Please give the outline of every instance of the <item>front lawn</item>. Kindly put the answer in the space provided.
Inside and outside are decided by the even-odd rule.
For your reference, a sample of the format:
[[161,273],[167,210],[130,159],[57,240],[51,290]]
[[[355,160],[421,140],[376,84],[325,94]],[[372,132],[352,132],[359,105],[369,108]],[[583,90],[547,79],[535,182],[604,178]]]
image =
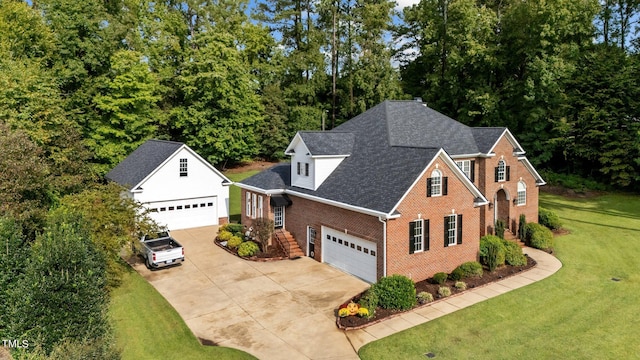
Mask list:
[[133,270],[129,270],[124,276],[121,286],[113,291],[109,311],[111,322],[114,327],[117,346],[122,350],[122,359],[230,359],[256,359],[252,356],[242,351],[229,348],[201,345],[172,306],[143,278]]
[[602,358],[612,359],[625,358],[637,358],[640,353],[640,342],[637,338],[637,330],[640,326],[640,319],[637,315],[640,304],[640,216],[640,197],[627,195],[607,195],[588,199],[570,198],[541,194],[540,206],[556,211],[571,234],[556,238],[556,256],[563,262],[563,268],[550,278],[366,345],[359,352],[361,359],[426,359],[425,354],[431,353],[438,359],[535,359],[562,358],[581,359]]

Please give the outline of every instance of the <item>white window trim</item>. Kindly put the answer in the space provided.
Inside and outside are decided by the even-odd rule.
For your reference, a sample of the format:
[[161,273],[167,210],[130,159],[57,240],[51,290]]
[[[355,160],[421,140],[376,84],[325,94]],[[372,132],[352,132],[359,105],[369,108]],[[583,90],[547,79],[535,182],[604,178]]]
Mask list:
[[498,163],[498,182],[505,182],[506,180],[506,163],[504,160],[500,160]]
[[188,158],[180,158],[179,161],[179,176],[182,177],[187,177],[188,175]]
[[257,208],[257,195],[254,193],[253,193],[251,198],[252,202],[251,212],[251,216],[254,220],[256,218]]
[[252,216],[251,215],[251,194],[250,192],[246,192],[245,194],[246,198],[245,203],[245,215],[248,217]]
[[[416,225],[415,224],[414,231],[415,231],[413,240],[414,252],[415,253],[423,252],[424,250],[424,220],[422,219],[418,219],[413,221]],[[418,229],[420,230],[420,234],[418,234]],[[420,249],[418,249],[418,248],[418,243],[420,247]],[[417,243],[416,240],[419,239]]]
[[263,213],[263,196],[258,196],[258,212],[257,216],[260,218],[262,218],[264,216]]
[[517,186],[517,206],[522,206],[526,205],[526,192],[527,194],[526,184],[522,181],[520,181]]
[[[457,163],[456,164],[470,180],[471,176],[471,160],[459,160],[455,162]],[[465,168],[466,166],[466,170]]]
[[[449,215],[449,220],[448,224],[449,226],[447,234],[448,236],[448,246],[453,246],[457,245],[457,214],[451,214],[453,215]],[[453,238],[453,243],[452,241]]]
[[[442,196],[442,181],[443,177],[441,171],[436,169],[432,171],[431,176],[431,197],[435,197]],[[438,180],[436,185],[435,179],[439,179]]]

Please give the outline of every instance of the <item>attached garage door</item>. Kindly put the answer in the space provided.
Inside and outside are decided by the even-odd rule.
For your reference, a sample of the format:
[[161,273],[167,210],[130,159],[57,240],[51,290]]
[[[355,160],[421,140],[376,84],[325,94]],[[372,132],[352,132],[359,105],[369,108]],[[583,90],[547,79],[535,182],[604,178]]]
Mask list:
[[377,248],[375,243],[370,241],[346,234],[326,227],[322,227],[322,237],[323,241],[322,246],[322,255],[323,261],[360,278],[368,282],[372,283],[376,282],[377,278],[376,266]]
[[161,225],[166,225],[170,230],[174,230],[205,226],[214,225],[218,225],[217,204],[217,196],[168,201],[148,203],[147,207],[151,210],[151,217]]

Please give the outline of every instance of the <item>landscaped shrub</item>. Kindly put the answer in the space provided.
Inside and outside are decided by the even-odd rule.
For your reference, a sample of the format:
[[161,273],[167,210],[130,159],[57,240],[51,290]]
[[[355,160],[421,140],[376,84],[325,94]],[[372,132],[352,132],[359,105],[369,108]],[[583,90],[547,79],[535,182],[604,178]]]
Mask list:
[[[475,277],[482,277],[483,273],[483,269],[481,264],[475,260],[470,262],[466,262],[458,266],[453,272],[457,271],[461,273],[461,277],[460,279],[464,278]],[[460,280],[458,279],[452,279],[455,280]]]
[[504,240],[503,244],[505,248],[505,263],[514,266],[519,266],[526,265],[527,261],[522,251],[522,250],[518,244],[512,241]]
[[561,228],[562,226],[560,219],[556,213],[550,210],[540,207],[539,206],[539,211],[538,218],[539,224],[543,225],[552,230],[556,230]]
[[448,279],[450,279],[454,281],[457,281],[463,278],[464,276],[462,269],[459,268],[461,267],[458,267],[452,271],[453,272],[449,274]]
[[372,287],[378,297],[379,306],[383,308],[390,309],[406,310],[412,308],[416,303],[416,294],[415,285],[411,279],[401,275],[394,275],[382,278],[375,284]]
[[249,257],[254,255],[259,252],[259,248],[258,246],[255,242],[251,241],[245,241],[247,242],[242,242],[238,247],[238,255],[244,257]]
[[447,297],[451,295],[451,290],[449,287],[443,286],[445,287],[440,287],[438,290],[438,294],[442,297]]
[[220,231],[226,231],[231,233],[234,235],[238,236],[242,236],[243,234],[244,226],[241,224],[232,223],[228,223],[228,224],[223,225],[220,227]]
[[461,281],[457,281],[456,283],[455,281],[454,287],[459,290],[466,290],[467,288],[467,286],[465,282]]
[[418,303],[423,304],[431,302],[434,300],[433,296],[431,293],[422,291],[424,292],[417,293],[417,299]]
[[497,220],[495,226],[495,235],[500,238],[503,239],[504,239],[504,235],[505,229],[506,226],[504,221],[502,220]]
[[448,276],[447,274],[443,272],[440,272],[433,275],[432,280],[437,284],[443,285],[446,280],[447,280]]
[[528,223],[526,230],[526,244],[537,249],[548,250],[553,248],[553,233],[546,227],[539,224],[533,223]]
[[368,317],[371,317],[375,315],[375,310],[378,306],[378,297],[375,291],[371,287],[363,294],[358,302],[360,306],[369,310],[369,314]]
[[243,241],[241,237],[237,236],[233,235],[235,236],[231,236],[227,243],[227,247],[232,248],[237,248]]
[[491,272],[495,270],[498,266],[504,265],[505,261],[505,249],[502,241],[499,237],[491,235],[485,235],[480,240],[480,256],[481,262],[487,266]]
[[233,235],[232,233],[224,230],[220,231],[217,237],[219,241],[229,241]]
[[520,214],[519,218],[518,237],[519,240],[524,242],[525,241],[525,237],[526,231],[525,233],[526,225],[526,217],[524,214]]

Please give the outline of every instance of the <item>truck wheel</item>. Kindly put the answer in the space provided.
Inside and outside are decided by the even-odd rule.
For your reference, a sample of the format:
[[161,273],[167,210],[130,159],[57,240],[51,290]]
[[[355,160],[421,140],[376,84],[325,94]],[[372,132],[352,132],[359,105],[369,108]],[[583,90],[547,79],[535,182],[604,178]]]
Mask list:
[[151,262],[150,264],[148,257],[145,262],[146,267],[151,270],[152,269]]

